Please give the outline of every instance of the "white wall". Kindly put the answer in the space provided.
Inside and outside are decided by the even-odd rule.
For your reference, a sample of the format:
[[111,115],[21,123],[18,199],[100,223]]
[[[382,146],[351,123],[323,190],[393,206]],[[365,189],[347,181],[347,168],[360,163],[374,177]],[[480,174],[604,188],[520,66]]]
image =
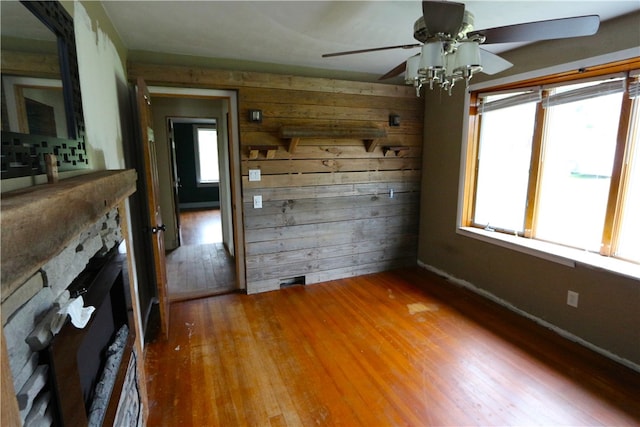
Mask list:
[[94,23],[81,3],[75,2],[74,19],[83,110],[85,123],[87,150],[91,168],[95,170],[125,168],[122,140],[122,127],[120,119],[120,108],[118,100],[118,88],[126,85],[126,72],[114,44],[106,33],[100,28],[99,23],[94,29]]
[[[125,162],[123,144],[123,125],[121,116],[131,114],[127,101],[129,96],[125,65],[109,35],[102,28],[111,24],[110,22],[101,22],[100,19],[107,20],[106,15],[101,17],[91,16],[81,2],[75,2],[73,13],[85,128],[85,138],[90,166],[92,170],[117,169],[125,169]],[[136,266],[132,244],[133,239],[129,228],[127,238],[129,245],[128,250],[133,288],[138,289]],[[137,306],[136,333],[138,337],[144,337],[140,314],[139,295],[132,295]],[[127,222],[131,225],[131,215],[130,206],[127,200],[125,212],[120,215],[125,215]]]

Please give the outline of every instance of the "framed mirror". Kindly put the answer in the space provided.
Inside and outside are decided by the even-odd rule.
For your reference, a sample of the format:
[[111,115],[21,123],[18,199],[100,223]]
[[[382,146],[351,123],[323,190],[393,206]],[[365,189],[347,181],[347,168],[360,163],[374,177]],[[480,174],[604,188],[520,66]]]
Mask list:
[[58,1],[42,1],[6,2],[0,2],[2,62],[1,70],[2,108],[1,179],[46,174],[44,159],[46,154],[56,154],[59,172],[89,168],[84,138],[84,125],[73,20]]

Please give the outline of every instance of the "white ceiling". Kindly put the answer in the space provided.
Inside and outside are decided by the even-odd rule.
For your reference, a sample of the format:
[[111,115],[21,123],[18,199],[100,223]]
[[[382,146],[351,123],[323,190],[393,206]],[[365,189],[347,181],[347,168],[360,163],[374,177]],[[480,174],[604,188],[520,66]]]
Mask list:
[[[321,58],[322,53],[413,43],[413,24],[422,14],[421,1],[135,1],[104,1],[103,5],[128,49],[222,58],[371,73],[382,75],[419,50],[394,50],[331,58]],[[597,14],[604,20],[640,9],[640,0],[612,1],[482,1],[474,0],[465,2],[466,6],[475,16],[475,28],[479,29],[532,21],[590,14]],[[486,49],[495,53],[515,47],[507,45],[492,45]]]
[[[102,3],[127,48],[135,50],[272,63],[325,69],[353,71],[382,75],[419,50],[394,50],[331,58],[321,58],[322,53],[413,43],[413,24],[422,14],[421,1],[131,1],[117,1],[109,0]],[[475,29],[479,29],[532,21],[590,14],[597,14],[605,20],[640,9],[640,0],[604,1],[577,0],[561,1],[503,1],[471,0],[465,2],[467,9],[475,15]],[[513,48],[514,44],[484,46],[488,50],[497,53]],[[2,0],[4,16],[7,4]]]

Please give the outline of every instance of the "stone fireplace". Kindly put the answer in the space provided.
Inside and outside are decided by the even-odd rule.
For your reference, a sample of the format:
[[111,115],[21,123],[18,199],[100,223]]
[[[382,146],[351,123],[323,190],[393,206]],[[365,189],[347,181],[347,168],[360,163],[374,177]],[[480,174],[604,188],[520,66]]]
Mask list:
[[[24,425],[142,425],[143,413],[137,373],[138,356],[134,345],[135,335],[126,255],[124,249],[121,210],[127,197],[135,191],[135,171],[102,171],[48,185],[34,187],[2,195],[2,318],[4,342],[7,354],[3,354],[3,380],[10,376],[18,409],[20,422]],[[67,308],[71,313],[72,301],[75,306],[96,308],[82,328],[75,327],[62,309]],[[8,398],[4,380],[2,401]]]

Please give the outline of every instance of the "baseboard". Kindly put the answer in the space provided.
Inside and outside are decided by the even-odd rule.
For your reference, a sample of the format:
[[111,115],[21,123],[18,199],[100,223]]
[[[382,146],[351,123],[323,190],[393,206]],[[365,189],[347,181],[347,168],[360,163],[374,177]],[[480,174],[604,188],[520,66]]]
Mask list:
[[220,206],[220,202],[218,201],[207,201],[205,202],[191,202],[179,203],[179,208],[182,209],[190,209],[211,208],[219,208]]
[[619,356],[593,344],[555,325],[516,307],[510,303],[485,290],[480,288],[465,280],[455,277],[444,271],[418,260],[417,265],[457,285],[469,290],[502,306],[517,314],[529,319],[542,326],[556,333],[564,338],[577,343],[616,362],[621,364],[635,371],[640,372],[640,365]]

